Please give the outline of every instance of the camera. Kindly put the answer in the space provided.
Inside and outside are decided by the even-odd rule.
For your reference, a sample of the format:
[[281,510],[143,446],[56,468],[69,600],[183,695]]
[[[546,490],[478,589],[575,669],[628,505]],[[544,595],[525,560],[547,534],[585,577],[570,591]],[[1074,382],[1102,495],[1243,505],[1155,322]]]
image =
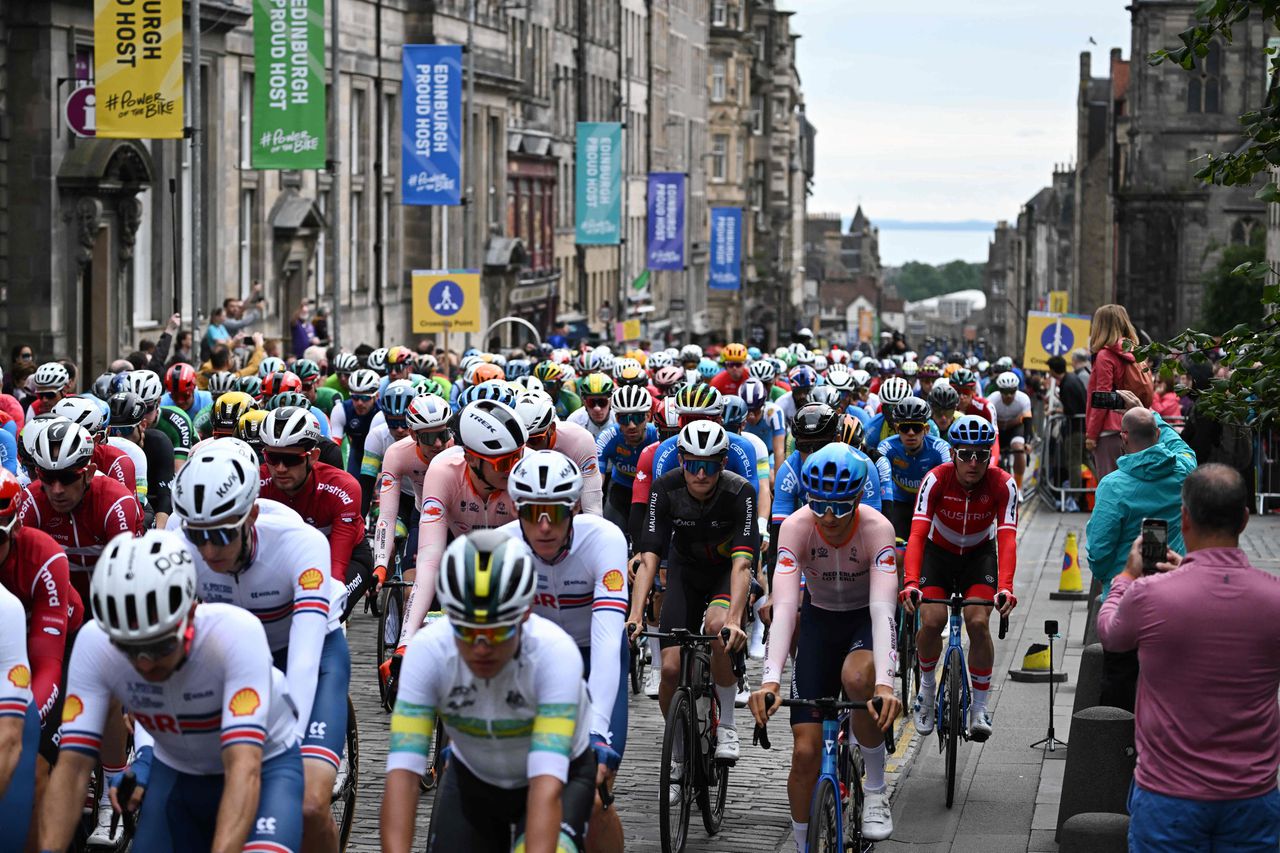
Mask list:
[[1091,407],[1098,409],[1106,409],[1117,410],[1123,408],[1124,405],[1117,391],[1093,391],[1091,397]]

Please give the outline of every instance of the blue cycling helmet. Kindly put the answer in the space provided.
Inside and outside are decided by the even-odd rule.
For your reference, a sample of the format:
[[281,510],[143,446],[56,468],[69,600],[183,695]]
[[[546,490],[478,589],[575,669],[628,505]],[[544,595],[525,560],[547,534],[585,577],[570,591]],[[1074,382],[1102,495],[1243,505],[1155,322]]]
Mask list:
[[489,380],[463,389],[457,397],[457,406],[459,410],[470,404],[479,400],[490,400],[502,403],[509,407],[514,408],[516,403],[516,395],[505,382],[498,380]]
[[842,443],[831,443],[809,455],[802,466],[801,483],[810,499],[833,501],[849,501],[858,499],[861,495],[867,474],[866,463],[856,455],[851,447]]
[[739,395],[749,410],[763,406],[768,400],[768,392],[762,382],[758,379],[753,378],[743,382],[739,389]]
[[965,415],[956,420],[950,427],[947,438],[954,447],[966,446],[990,447],[995,439],[995,431],[990,422],[980,416],[972,415]]
[[396,380],[386,385],[379,395],[379,405],[385,417],[403,418],[406,414],[410,403],[418,396],[417,390],[412,383],[406,380]]
[[526,359],[513,359],[506,364],[504,368],[506,379],[510,381],[514,380],[520,377],[531,375],[532,369],[532,364]]
[[747,349],[749,358],[753,361],[759,361],[762,357],[762,352],[758,347],[752,346]]
[[811,367],[807,365],[801,365],[792,369],[788,375],[791,384],[793,389],[808,389],[818,384],[819,378],[817,372]]
[[704,380],[709,380],[720,372],[720,366],[713,360],[705,357],[698,362],[697,371]]
[[737,431],[745,421],[748,411],[746,402],[738,395],[724,395],[722,399],[722,422],[724,427],[731,432]]

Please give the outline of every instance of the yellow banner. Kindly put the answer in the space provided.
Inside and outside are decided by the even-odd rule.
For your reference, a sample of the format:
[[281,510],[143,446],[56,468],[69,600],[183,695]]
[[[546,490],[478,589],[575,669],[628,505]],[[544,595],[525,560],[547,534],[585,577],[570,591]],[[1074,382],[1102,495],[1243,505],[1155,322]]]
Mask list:
[[183,47],[182,0],[94,0],[96,113],[97,136],[108,138],[181,138],[183,134]]
[[1069,292],[1065,291],[1050,291],[1048,294],[1048,307],[1049,313],[1058,314],[1064,314],[1068,312],[1069,308]]
[[459,270],[455,271],[413,271],[412,276],[412,307],[413,329],[415,333],[441,330],[448,326],[449,332],[480,332],[480,273],[475,271]]
[[614,324],[615,340],[620,343],[628,340],[635,341],[639,340],[642,332],[640,319],[631,319],[620,322]]
[[1091,317],[1082,315],[1059,314],[1031,311],[1028,316],[1023,367],[1034,370],[1047,370],[1047,359],[1053,355],[1061,356],[1069,361],[1069,353],[1076,348],[1087,348],[1090,333]]

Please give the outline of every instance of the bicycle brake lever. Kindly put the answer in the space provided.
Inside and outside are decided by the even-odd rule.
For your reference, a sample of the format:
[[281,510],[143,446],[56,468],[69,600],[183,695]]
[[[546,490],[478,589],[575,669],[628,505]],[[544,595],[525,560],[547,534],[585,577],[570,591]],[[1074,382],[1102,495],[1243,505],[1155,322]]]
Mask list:
[[1001,614],[999,626],[999,639],[1003,640],[1007,633],[1009,622],[1008,616],[1004,614]]

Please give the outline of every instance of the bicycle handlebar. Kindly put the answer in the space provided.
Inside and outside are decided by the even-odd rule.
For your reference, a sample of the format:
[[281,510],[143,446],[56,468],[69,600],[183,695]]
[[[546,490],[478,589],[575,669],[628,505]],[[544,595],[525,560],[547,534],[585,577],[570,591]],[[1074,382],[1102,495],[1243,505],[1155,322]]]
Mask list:
[[[883,706],[883,699],[877,696],[866,702],[854,702],[829,698],[813,700],[787,699],[781,700],[781,707],[809,707],[830,712],[845,710],[860,710],[866,713],[873,713],[878,716]],[[765,726],[755,725],[753,733],[753,745],[759,745],[766,750],[771,749],[771,743]],[[896,746],[892,724],[883,736],[887,751],[891,754],[896,751]],[[770,693],[765,695],[766,710],[773,705],[774,695]]]
[[[984,606],[995,607],[997,603],[993,600],[972,598],[957,599],[958,597],[945,599],[929,598],[918,599],[920,604],[940,604],[955,608],[970,606]],[[1007,614],[1001,613],[999,623],[998,638],[1004,640],[1008,631],[1009,620]]]
[[698,644],[709,643],[717,639],[727,643],[729,632],[727,626],[718,635],[704,635],[691,633],[686,629],[674,629],[669,632],[663,632],[659,630],[645,630],[637,632],[635,636],[647,638],[668,639],[673,641],[679,645]]

